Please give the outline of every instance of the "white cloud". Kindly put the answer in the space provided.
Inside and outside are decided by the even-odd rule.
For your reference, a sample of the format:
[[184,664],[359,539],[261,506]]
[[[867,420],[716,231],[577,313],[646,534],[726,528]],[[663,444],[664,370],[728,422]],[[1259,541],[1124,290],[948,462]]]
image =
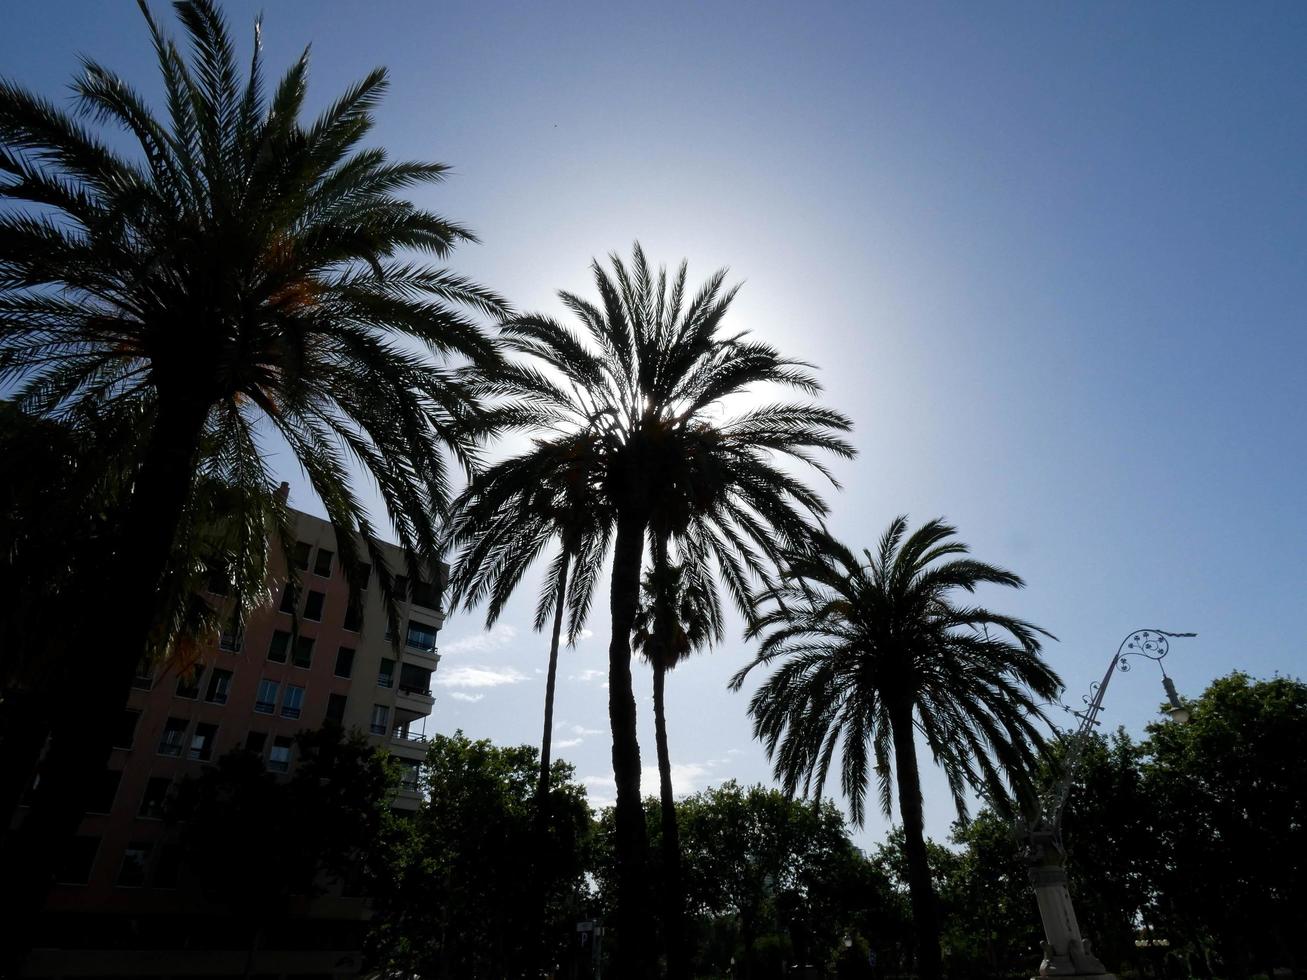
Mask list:
[[582,736],[591,736],[604,734],[603,730],[597,729],[590,729],[578,724],[571,726],[571,730],[575,735]]
[[587,776],[581,778],[580,781],[586,791],[588,800],[592,810],[599,811],[615,805],[615,783],[612,776]]
[[593,631],[587,628],[583,628],[579,633],[577,637],[578,642],[585,641],[591,639],[594,635]]
[[564,749],[578,746],[584,742],[584,738],[573,738],[555,742],[554,746],[559,749]]
[[465,636],[451,642],[440,644],[440,652],[444,655],[456,655],[466,653],[483,653],[501,649],[510,645],[517,636],[517,629],[510,624],[499,623],[487,632]]
[[[672,764],[671,776],[674,796],[683,797],[693,793],[702,788],[712,774],[713,762]],[[597,811],[615,804],[615,783],[612,776],[591,775],[583,777],[579,780],[585,789],[591,808]],[[642,794],[656,796],[659,791],[659,774],[656,765],[642,768],[641,785]]]
[[461,691],[453,691],[450,696],[454,700],[473,703],[481,701],[486,696],[483,694],[471,694]]
[[[699,781],[704,777],[711,774],[712,763],[674,763],[671,767],[671,782],[674,796],[681,797],[691,794],[700,788]],[[645,766],[642,771],[642,794],[657,794],[660,781],[659,772],[657,766]]]
[[569,680],[576,680],[587,683],[602,679],[606,679],[606,671],[599,669],[585,669],[576,674],[569,675]]
[[527,676],[512,667],[495,667],[483,665],[458,665],[439,670],[435,683],[447,687],[475,688],[500,686],[518,683],[527,680]]

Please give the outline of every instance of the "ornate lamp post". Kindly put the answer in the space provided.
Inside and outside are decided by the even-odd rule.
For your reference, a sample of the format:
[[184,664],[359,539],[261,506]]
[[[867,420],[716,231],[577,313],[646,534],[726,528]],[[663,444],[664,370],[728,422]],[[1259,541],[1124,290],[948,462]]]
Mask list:
[[1159,663],[1173,721],[1185,723],[1190,715],[1161,663],[1169,651],[1169,638],[1197,635],[1149,629],[1131,632],[1120,644],[1101,681],[1095,682],[1085,700],[1086,710],[1074,713],[1081,720],[1070,740],[1063,776],[1041,799],[1039,814],[1033,822],[1020,821],[1017,829],[1045,931],[1040,977],[1079,977],[1115,980],[1093,953],[1089,941],[1082,937],[1068,890],[1064,849],[1061,838],[1062,815],[1084,748],[1102,710],[1103,699],[1115,670],[1130,671],[1130,657],[1143,657]]

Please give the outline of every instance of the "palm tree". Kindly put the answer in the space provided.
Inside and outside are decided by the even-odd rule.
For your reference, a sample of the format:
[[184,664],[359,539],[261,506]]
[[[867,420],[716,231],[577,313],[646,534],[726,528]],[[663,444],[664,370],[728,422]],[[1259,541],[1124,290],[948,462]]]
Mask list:
[[1010,796],[1028,800],[1044,741],[1036,723],[1045,720],[1038,703],[1050,701],[1062,687],[1059,678],[1041,657],[1041,638],[1052,635],[1022,620],[954,600],[957,589],[971,593],[984,583],[1019,588],[1024,582],[1012,572],[966,557],[968,549],[943,520],[932,520],[907,536],[907,518],[897,517],[882,536],[878,551],[857,554],[828,536],[791,559],[789,578],[759,596],[759,615],[750,635],[763,638],[757,658],[731,680],[737,690],[754,667],[778,665],[750,700],[755,736],[761,739],[786,790],[820,797],[837,748],[841,754],[840,782],[855,824],[863,824],[865,795],[874,771],[882,809],[888,817],[891,809],[891,758],[896,776],[921,977],[938,978],[941,972],[937,912],[927,862],[915,737],[919,734],[946,775],[961,820],[966,818],[965,790],[971,787],[1002,808]]
[[700,648],[722,640],[724,633],[722,613],[717,591],[702,554],[697,554],[692,542],[687,542],[679,563],[669,561],[667,542],[655,539],[653,565],[643,579],[642,602],[632,638],[632,647],[652,666],[655,733],[660,783],[660,814],[663,867],[663,927],[669,980],[683,980],[689,976],[690,958],[686,942],[683,874],[665,714],[665,682],[667,672]]
[[[165,611],[157,597],[203,465],[235,486],[274,489],[265,451],[270,437],[289,445],[337,530],[338,555],[352,585],[363,585],[365,549],[394,616],[391,573],[351,477],[350,465],[361,466],[378,488],[414,576],[438,554],[435,524],[449,486],[445,450],[469,467],[477,457],[478,406],[462,373],[435,360],[453,357],[490,367],[499,353],[468,313],[504,314],[500,298],[455,273],[399,256],[410,251],[443,258],[470,232],[397,196],[407,187],[441,180],[447,168],[437,163],[390,162],[381,149],[361,147],[386,84],[385,71],[376,69],[310,122],[301,122],[308,67],[307,50],[267,95],[258,41],[244,74],[215,0],[182,0],[174,5],[189,40],[189,58],[165,35],[142,2],[167,97],[163,118],[113,72],[86,58],[73,86],[82,121],[12,83],[0,82],[0,198],[12,203],[0,216],[0,385],[11,385],[23,410],[52,417],[86,404],[143,415],[141,453],[118,524],[117,540],[87,621],[97,627],[97,650],[54,738],[26,831],[36,839],[23,851],[51,861],[80,818],[80,789],[107,758],[113,719],[125,701],[135,666]],[[95,135],[89,123],[113,124],[137,143],[140,152],[121,156]]]
[[486,392],[527,401],[550,425],[549,443],[589,432],[587,465],[613,526],[610,594],[609,709],[616,794],[617,922],[621,976],[643,976],[652,969],[645,917],[647,838],[640,792],[640,761],[630,659],[647,533],[696,534],[737,604],[748,606],[751,579],[780,548],[797,546],[810,532],[807,516],[826,512],[820,496],[780,465],[777,457],[796,458],[826,472],[814,453],[823,449],[848,457],[854,452],[841,435],[851,427],[842,414],[814,404],[768,404],[725,417],[723,404],[750,388],[775,382],[813,395],[821,389],[805,364],[786,358],[769,345],[720,331],[736,289],[724,289],[725,271],[716,272],[693,297],[686,295],[686,264],[672,276],[651,269],[637,243],[630,266],[613,254],[611,274],[596,262],[592,267],[599,303],[562,291],[562,303],[580,320],[586,337],[541,314],[511,318],[501,329],[507,345],[532,360],[486,382]]
[[487,599],[486,628],[492,627],[527,570],[555,538],[560,547],[549,565],[539,596],[534,626],[538,632],[552,621],[537,797],[537,815],[542,821],[549,794],[553,721],[558,656],[565,609],[569,610],[568,643],[574,646],[588,616],[599,571],[611,540],[612,523],[590,469],[592,434],[581,432],[554,440],[536,440],[530,452],[495,463],[476,475],[453,505],[447,542],[459,551],[449,578],[450,602],[470,610]]

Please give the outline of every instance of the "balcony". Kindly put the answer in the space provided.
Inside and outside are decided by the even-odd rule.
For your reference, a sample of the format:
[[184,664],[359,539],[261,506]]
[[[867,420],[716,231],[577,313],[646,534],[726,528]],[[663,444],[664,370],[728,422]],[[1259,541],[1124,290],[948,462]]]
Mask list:
[[434,697],[429,689],[418,687],[406,686],[401,683],[397,689],[395,704],[397,711],[404,712],[410,712],[416,715],[423,716],[430,714],[434,704]]
[[419,647],[406,644],[404,654],[405,663],[413,664],[432,671],[436,670],[440,659],[440,655],[435,645]]
[[420,761],[425,758],[428,748],[428,737],[422,734],[397,729],[390,734],[389,747],[391,754],[398,758],[407,760]]

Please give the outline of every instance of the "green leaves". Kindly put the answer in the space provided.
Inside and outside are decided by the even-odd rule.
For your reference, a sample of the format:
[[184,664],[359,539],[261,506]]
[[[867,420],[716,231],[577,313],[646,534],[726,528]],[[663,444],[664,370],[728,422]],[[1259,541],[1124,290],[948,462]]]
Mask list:
[[[444,257],[471,232],[396,195],[411,187],[444,179],[444,164],[391,161],[381,149],[362,147],[387,84],[383,68],[368,74],[308,124],[300,119],[307,83],[307,51],[265,98],[259,26],[247,68],[242,68],[220,7],[211,0],[185,0],[174,5],[188,44],[179,48],[141,3],[162,75],[165,103],[162,115],[108,67],[86,58],[74,86],[81,121],[14,85],[0,82],[0,199],[12,205],[0,220],[0,384],[10,385],[26,410],[62,416],[85,404],[150,420],[163,392],[207,418],[200,470],[264,495],[271,480],[258,440],[272,428],[290,445],[337,529],[342,563],[353,581],[365,551],[384,587],[392,578],[357,493],[352,470],[359,468],[377,485],[414,572],[437,558],[435,522],[451,491],[447,455],[467,471],[477,466],[480,445],[498,423],[457,368],[468,363],[493,374],[500,362],[499,348],[476,320],[509,312],[503,298],[457,273],[415,262],[409,252]],[[134,139],[134,153],[112,152],[87,124],[119,126]]]
[[965,813],[964,789],[971,786],[1000,808],[1011,796],[1028,797],[1043,741],[1038,702],[1052,699],[1061,683],[1039,656],[1041,638],[1050,635],[1033,625],[980,607],[954,605],[950,594],[955,588],[970,592],[983,583],[1020,587],[1021,580],[1009,571],[965,557],[966,547],[952,538],[956,530],[941,521],[930,521],[909,535],[906,517],[892,521],[875,552],[856,553],[828,537],[818,539],[810,549],[790,554],[788,581],[761,594],[753,634],[763,640],[758,657],[732,680],[737,689],[756,667],[780,664],[750,701],[756,732],[775,762],[777,776],[792,791],[802,786],[820,795],[843,729],[843,784],[856,822],[862,822],[868,747],[877,746],[875,767],[884,811],[889,810],[888,730],[891,706],[908,704],[915,713],[915,726],[948,778],[960,815]]

